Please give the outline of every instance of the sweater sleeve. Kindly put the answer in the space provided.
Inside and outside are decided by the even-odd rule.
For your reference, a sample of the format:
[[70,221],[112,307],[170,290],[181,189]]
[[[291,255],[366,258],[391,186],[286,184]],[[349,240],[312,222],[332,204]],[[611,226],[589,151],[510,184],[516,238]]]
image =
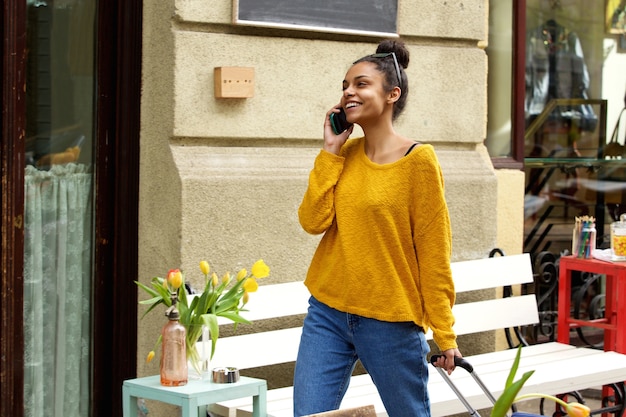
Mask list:
[[[414,236],[414,243],[418,259],[420,280],[420,289],[423,299],[423,306],[425,314],[424,321],[427,326],[433,330],[433,340],[442,351],[457,347],[456,338],[453,328],[455,320],[451,310],[455,300],[455,292],[450,265],[451,257],[451,228],[448,210],[444,194],[443,178],[440,170],[437,166],[430,179],[432,187],[429,191],[431,208],[428,212],[426,222],[422,223],[422,230],[416,230]],[[422,211],[420,215],[424,216],[426,212]]]
[[298,211],[299,220],[301,225],[305,231],[311,234],[320,234],[325,232],[331,225],[335,216],[334,199],[334,191],[340,175],[342,171],[345,158],[323,150],[318,155],[315,160],[314,166],[309,176],[309,184]]

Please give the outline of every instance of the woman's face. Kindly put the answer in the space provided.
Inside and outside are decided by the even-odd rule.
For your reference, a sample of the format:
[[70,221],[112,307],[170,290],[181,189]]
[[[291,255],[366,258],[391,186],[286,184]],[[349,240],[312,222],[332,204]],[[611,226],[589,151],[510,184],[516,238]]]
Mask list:
[[343,95],[341,101],[341,105],[345,110],[348,121],[352,123],[358,123],[362,126],[371,120],[377,120],[385,110],[392,110],[393,101],[389,101],[391,95],[384,90],[384,75],[376,67],[374,63],[368,62],[361,62],[354,65],[349,69],[343,82]]

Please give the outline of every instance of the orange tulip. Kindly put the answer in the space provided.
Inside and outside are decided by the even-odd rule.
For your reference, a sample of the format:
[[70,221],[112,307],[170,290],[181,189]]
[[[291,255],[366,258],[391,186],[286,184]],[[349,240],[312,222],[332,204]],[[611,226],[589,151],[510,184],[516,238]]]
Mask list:
[[168,272],[167,279],[168,283],[172,288],[177,289],[183,284],[183,279],[181,271],[178,269],[173,269]]

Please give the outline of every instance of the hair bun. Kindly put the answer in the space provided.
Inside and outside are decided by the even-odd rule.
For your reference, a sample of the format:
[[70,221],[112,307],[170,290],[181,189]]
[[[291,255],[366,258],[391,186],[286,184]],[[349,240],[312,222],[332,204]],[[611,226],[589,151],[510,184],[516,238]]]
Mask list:
[[376,53],[383,53],[394,52],[399,65],[405,69],[409,66],[409,51],[403,42],[399,40],[391,39],[387,39],[380,42],[376,50]]

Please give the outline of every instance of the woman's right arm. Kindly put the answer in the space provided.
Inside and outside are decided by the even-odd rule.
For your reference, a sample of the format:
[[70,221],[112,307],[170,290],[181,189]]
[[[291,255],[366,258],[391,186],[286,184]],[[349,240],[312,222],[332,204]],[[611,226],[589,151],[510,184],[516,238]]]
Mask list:
[[300,224],[307,233],[314,234],[322,234],[331,226],[335,216],[334,203],[334,191],[343,167],[344,158],[340,155],[342,147],[353,130],[353,126],[338,135],[334,135],[329,119],[330,114],[339,112],[338,104],[326,113],[324,124],[324,142],[323,149],[316,158],[313,168],[309,176],[309,184],[298,212]]
[[344,157],[322,150],[318,155],[315,160],[314,166],[309,176],[309,184],[298,211],[299,220],[301,225],[305,231],[311,234],[320,234],[325,232],[329,228],[333,221],[335,216],[334,201],[334,191],[340,175],[343,169]]

